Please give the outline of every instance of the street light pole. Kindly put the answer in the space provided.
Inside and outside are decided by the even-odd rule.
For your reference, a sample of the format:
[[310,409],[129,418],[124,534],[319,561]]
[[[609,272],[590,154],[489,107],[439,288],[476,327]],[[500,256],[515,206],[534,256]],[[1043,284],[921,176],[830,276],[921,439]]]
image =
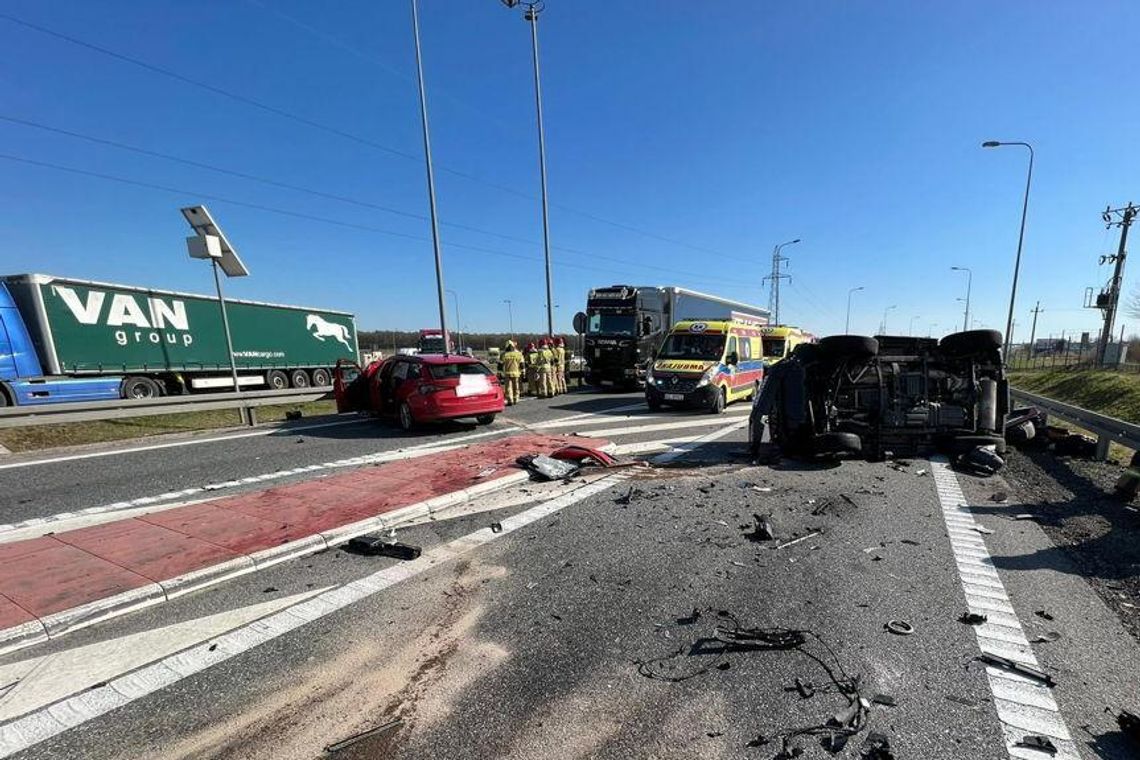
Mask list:
[[865,289],[864,285],[853,288],[849,289],[847,304],[845,327],[845,334],[850,334],[850,316],[853,292],[861,291]]
[[880,335],[885,335],[887,327],[887,315],[889,311],[897,308],[897,305],[892,305],[885,308],[882,319],[879,332]]
[[1027,213],[1027,208],[1030,191],[1034,159],[1034,152],[1032,146],[1026,142],[1015,142],[985,141],[981,147],[988,148],[1006,146],[1022,146],[1029,150],[1029,161],[1017,250],[1007,321],[1005,340],[1004,353],[1008,356],[1011,344],[1011,335],[1013,327],[1016,295]]
[[456,291],[448,288],[447,292],[453,297],[456,317],[456,331],[457,335],[456,342],[456,350],[459,351],[462,347],[462,335],[461,324],[458,295]]
[[914,320],[921,318],[921,315],[913,315],[910,319],[908,326],[908,336],[913,337],[913,326]]
[[511,299],[503,299],[503,302],[508,305],[509,327],[509,332],[512,338],[514,337],[513,322],[513,303]]
[[963,331],[968,330],[969,321],[970,301],[972,285],[972,269],[965,267],[952,266],[950,270],[957,271],[963,271],[967,272],[968,277],[967,292],[965,302],[965,310],[963,326]]
[[411,0],[412,17],[420,108],[429,201],[430,219],[435,262],[438,308],[445,355],[449,352],[448,330],[446,324],[445,291],[438,223],[428,117],[422,63],[417,0]]
[[[544,7],[542,0],[523,0],[521,4],[525,6],[524,19],[530,23],[531,31],[532,53],[539,150],[541,193],[547,314],[547,336],[554,337],[553,324],[554,320],[549,225],[544,126],[542,106],[538,35],[537,30],[538,17]],[[509,9],[520,4],[520,0],[501,0]]]

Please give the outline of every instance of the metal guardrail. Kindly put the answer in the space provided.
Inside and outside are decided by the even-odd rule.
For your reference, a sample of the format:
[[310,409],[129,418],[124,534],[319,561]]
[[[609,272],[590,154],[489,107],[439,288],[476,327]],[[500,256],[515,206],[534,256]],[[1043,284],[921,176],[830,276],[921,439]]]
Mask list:
[[1097,435],[1096,459],[1103,462],[1107,457],[1110,442],[1116,442],[1135,451],[1140,451],[1140,425],[1131,423],[1011,387],[1010,392],[1013,399],[1038,407]]
[[126,418],[186,412],[226,409],[242,409],[243,418],[250,425],[256,424],[256,407],[279,404],[302,403],[332,398],[331,387],[321,387],[302,390],[289,389],[200,394],[149,399],[127,399],[91,402],[71,402],[0,408],[0,428],[8,428]]

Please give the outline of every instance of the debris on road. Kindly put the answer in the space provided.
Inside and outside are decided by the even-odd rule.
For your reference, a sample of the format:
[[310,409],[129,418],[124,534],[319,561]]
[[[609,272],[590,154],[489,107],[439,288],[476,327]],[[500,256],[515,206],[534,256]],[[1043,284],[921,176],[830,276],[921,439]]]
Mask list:
[[346,550],[354,553],[371,556],[384,556],[407,561],[416,559],[420,556],[422,551],[421,547],[405,544],[392,540],[387,536],[372,534],[367,534],[351,539],[346,545]]
[[1043,619],[1051,621],[1054,620],[1054,616],[1049,613],[1045,610],[1035,610],[1034,615]]
[[333,754],[349,747],[364,739],[374,736],[392,731],[401,727],[404,723],[403,719],[397,719],[381,725],[353,735],[333,744],[327,745],[324,749],[326,753]]
[[777,545],[776,549],[782,549],[804,541],[813,537],[821,535],[821,531],[813,531],[803,536]]
[[815,687],[810,681],[806,682],[797,677],[796,676],[794,683],[794,687],[801,697],[805,699],[809,699],[815,695]]
[[675,622],[679,625],[691,625],[697,623],[701,618],[701,614],[700,610],[694,607],[689,615],[677,618]]
[[1003,503],[1007,502],[1009,498],[1009,494],[1005,492],[995,492],[990,498],[991,501],[997,503]]
[[994,533],[994,531],[990,529],[980,525],[972,525],[971,529],[979,533],[986,535],[990,535]]
[[1048,673],[1034,666],[1017,662],[1008,658],[986,652],[984,652],[976,658],[988,665],[1003,668],[1041,681],[1050,688],[1054,687],[1056,683]]
[[987,622],[988,618],[986,615],[972,612],[967,612],[959,617],[959,622],[969,625],[980,625]]
[[895,756],[891,750],[889,740],[883,733],[871,732],[867,737],[862,755],[862,760],[894,760]]
[[897,706],[897,700],[891,695],[879,693],[872,696],[871,701],[872,703],[879,704],[884,706],[893,707]]
[[754,542],[768,541],[774,539],[774,533],[771,524],[767,515],[754,514],[755,525],[750,532],[745,533],[745,537]]
[[897,635],[902,635],[904,636],[913,634],[915,630],[912,625],[905,620],[889,620],[884,626],[885,630]]
[[1050,631],[1043,634],[1039,634],[1032,639],[1032,643],[1052,643],[1060,640],[1063,636],[1058,632],[1054,631]]
[[1052,755],[1057,754],[1057,747],[1046,737],[1039,735],[1027,735],[1013,746],[1017,747],[1037,750]]
[[551,481],[568,479],[579,473],[581,466],[540,454],[520,456],[515,462],[543,480]]
[[490,526],[492,533],[498,534],[502,532],[503,528],[501,522],[493,522]]
[[990,446],[977,446],[957,458],[958,465],[977,474],[988,476],[992,475],[1004,467],[1006,461]]
[[580,464],[593,464],[607,468],[621,466],[620,462],[609,454],[599,449],[580,445],[568,445],[553,451],[550,456],[555,459],[578,462]]
[[614,503],[623,506],[627,506],[633,501],[635,497],[642,495],[641,489],[637,489],[633,486],[630,486],[625,494],[614,499]]
[[915,473],[916,476],[923,476],[927,474],[927,470],[925,469],[918,469]]
[[497,471],[498,467],[489,467],[484,469],[477,473],[474,477],[476,479],[480,479],[488,477],[492,474]]

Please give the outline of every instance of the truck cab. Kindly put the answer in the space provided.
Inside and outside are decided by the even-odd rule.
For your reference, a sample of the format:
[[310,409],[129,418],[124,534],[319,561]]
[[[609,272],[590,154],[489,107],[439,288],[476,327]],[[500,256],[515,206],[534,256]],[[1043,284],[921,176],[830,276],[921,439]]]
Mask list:
[[590,291],[586,308],[585,361],[589,367],[588,381],[593,385],[607,387],[634,387],[644,380],[647,365],[661,342],[669,325],[666,313],[666,300],[658,288],[615,285],[607,288],[597,288]]
[[44,376],[34,343],[5,283],[0,283],[0,406],[41,404],[65,401],[86,401],[116,399],[120,397],[121,377],[101,377],[79,378]]

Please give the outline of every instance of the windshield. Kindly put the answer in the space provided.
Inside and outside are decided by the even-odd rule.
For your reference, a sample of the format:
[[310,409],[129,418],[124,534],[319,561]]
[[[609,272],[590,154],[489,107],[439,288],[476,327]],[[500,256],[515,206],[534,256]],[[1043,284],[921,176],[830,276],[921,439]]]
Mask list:
[[454,379],[462,375],[490,375],[490,371],[483,363],[463,363],[449,364],[427,365],[432,378],[437,380],[446,379]]
[[781,358],[785,355],[786,339],[779,339],[763,338],[763,354],[765,358]]
[[601,334],[634,335],[636,324],[634,315],[602,314],[594,314],[589,317],[587,330],[588,334]]
[[663,346],[658,355],[657,359],[688,359],[716,361],[721,358],[725,342],[725,336],[719,335],[681,333],[670,335]]

